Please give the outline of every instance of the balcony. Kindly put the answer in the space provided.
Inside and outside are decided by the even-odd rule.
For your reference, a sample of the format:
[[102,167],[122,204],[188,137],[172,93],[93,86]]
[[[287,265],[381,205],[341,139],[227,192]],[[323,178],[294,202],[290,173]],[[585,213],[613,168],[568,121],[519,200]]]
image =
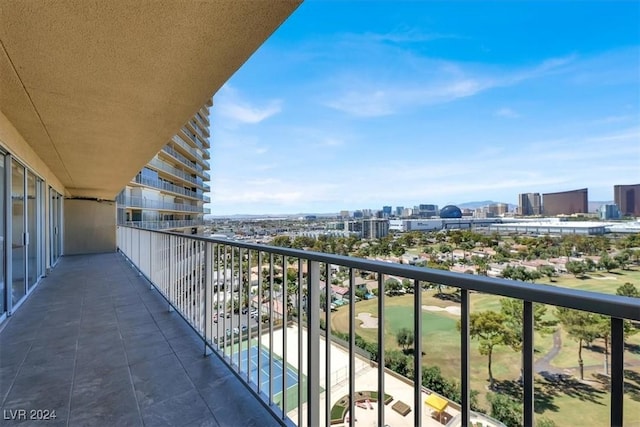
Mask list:
[[203,142],[191,133],[191,129],[199,135],[202,140],[205,140],[207,136],[203,132],[197,124],[195,120],[190,120],[185,127],[182,128],[182,132],[187,135],[190,140],[193,141],[196,146],[202,150],[204,154],[208,154],[205,147]]
[[204,219],[194,219],[192,220],[173,220],[151,221],[127,221],[124,225],[132,227],[140,228],[148,230],[167,230],[181,228],[196,227],[204,225]]
[[202,194],[170,183],[153,179],[146,178],[141,176],[142,175],[137,175],[132,182],[133,182],[156,188],[165,191],[170,192],[197,199],[202,201]]
[[[20,310],[0,326],[0,407],[4,425],[38,423],[56,425],[87,426],[198,425],[223,426],[275,426],[279,424],[257,399],[250,398],[240,379],[215,354],[203,358],[203,342],[176,311],[170,311],[166,301],[117,253],[63,257],[57,266],[38,286]],[[34,410],[41,421],[29,421],[29,410]],[[56,419],[46,419],[54,410]],[[28,410],[21,419],[20,409]]]
[[[202,159],[202,155],[201,151],[193,147],[189,146],[182,138],[177,135],[172,136],[172,141],[178,146],[184,150],[184,152],[188,153],[193,156],[194,159],[199,161]],[[193,139],[191,135],[187,135],[189,139]],[[183,129],[183,135],[185,132]]]
[[204,173],[203,167],[195,162],[188,159],[186,157],[179,153],[171,147],[167,145],[162,148],[162,152],[164,152],[170,155],[174,158],[190,168],[195,170],[201,174]]
[[172,166],[168,163],[161,160],[156,156],[147,164],[151,166],[188,182],[202,187],[203,185],[202,179],[199,177],[195,177],[186,172],[176,168]]
[[[538,398],[554,400],[547,394],[541,395],[538,361],[534,360],[535,304],[545,304],[604,315],[610,322],[610,358],[609,391],[601,410],[606,412],[609,426],[619,426],[637,421],[636,407],[625,393],[625,366],[624,320],[640,321],[640,305],[637,299],[409,266],[327,254],[218,239],[196,237],[124,227],[118,227],[118,248],[140,271],[192,327],[211,351],[226,363],[260,402],[284,423],[311,426],[338,424],[356,425],[503,426],[499,421],[471,410],[472,352],[470,325],[473,302],[491,295],[510,298],[522,302],[521,341],[522,382],[512,386],[520,389],[524,426],[535,426],[535,405],[541,404]],[[452,354],[461,390],[459,402],[446,399],[422,385],[422,358],[412,354],[433,353],[443,340],[458,341],[457,354]],[[424,333],[435,323],[423,306],[423,284],[443,284],[457,289],[460,332],[440,336],[439,341],[426,340]],[[410,304],[398,307],[398,300],[383,294],[372,300],[374,309],[366,317],[356,316],[356,290],[358,279],[367,275],[382,290],[388,278],[407,279],[411,293],[404,297]],[[405,374],[394,373],[387,364],[390,343],[396,339],[393,331],[388,331],[394,316],[402,319],[418,337],[409,356]],[[574,387],[584,405],[597,405],[585,391],[589,385],[559,377],[544,387]],[[345,287],[335,290],[324,282],[340,269],[346,272]],[[355,326],[369,322],[368,345],[364,347]],[[330,303],[340,289],[346,298],[346,304],[338,309]],[[445,410],[433,411],[426,401],[443,403]],[[243,311],[242,295],[246,295],[251,308]]]
[[116,201],[119,204],[125,207],[130,207],[168,211],[189,212],[202,212],[203,208],[201,206],[179,203],[164,202],[156,200],[151,200],[140,197],[118,197]]

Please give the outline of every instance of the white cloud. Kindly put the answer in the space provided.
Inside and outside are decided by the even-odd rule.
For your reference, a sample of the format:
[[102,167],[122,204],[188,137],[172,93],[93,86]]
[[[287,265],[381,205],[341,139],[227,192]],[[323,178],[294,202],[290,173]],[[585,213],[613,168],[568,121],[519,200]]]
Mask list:
[[499,117],[510,118],[516,118],[520,117],[520,114],[509,108],[504,107],[497,110],[494,114]]
[[494,88],[515,85],[524,81],[541,77],[548,74],[558,72],[565,66],[574,60],[574,55],[569,57],[549,59],[534,67],[528,69],[512,71],[496,70],[473,70],[468,66],[466,71],[464,64],[428,59],[420,59],[420,67],[425,70],[418,76],[412,76],[407,78],[382,76],[368,79],[361,77],[367,73],[352,71],[336,83],[335,96],[322,102],[326,106],[359,117],[378,117],[396,114],[403,110],[420,106],[447,103],[455,100],[472,96]]
[[282,101],[272,101],[265,107],[261,108],[251,106],[247,104],[231,103],[222,103],[217,106],[219,115],[243,123],[248,123],[253,124],[258,123],[282,111],[281,107]]
[[281,112],[282,110],[282,100],[276,99],[267,101],[264,105],[258,106],[241,98],[237,91],[227,84],[215,95],[215,110],[216,114],[225,119],[240,123],[251,124],[259,123]]

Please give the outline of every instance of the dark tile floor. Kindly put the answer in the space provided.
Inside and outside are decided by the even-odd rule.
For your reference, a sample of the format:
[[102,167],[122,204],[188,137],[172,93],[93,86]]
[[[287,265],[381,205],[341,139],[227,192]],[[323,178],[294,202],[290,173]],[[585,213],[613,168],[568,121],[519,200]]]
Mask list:
[[[168,312],[166,303],[129,265],[119,253],[64,257],[15,314],[0,326],[0,425],[138,426],[274,426],[279,424],[215,355],[203,358],[203,345],[196,335],[176,313]],[[31,415],[43,416],[54,410],[56,419],[46,421],[29,420]],[[26,420],[22,416],[20,410],[26,410]]]

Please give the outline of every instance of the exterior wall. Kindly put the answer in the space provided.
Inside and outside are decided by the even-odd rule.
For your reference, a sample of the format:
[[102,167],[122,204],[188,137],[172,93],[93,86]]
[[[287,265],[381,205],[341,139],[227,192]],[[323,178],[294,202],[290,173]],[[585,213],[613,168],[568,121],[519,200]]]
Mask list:
[[623,216],[631,216],[640,217],[640,184],[636,184],[634,185],[618,185],[614,186],[614,199],[615,203],[619,208]]
[[605,226],[603,225],[584,226],[574,225],[569,223],[563,224],[517,224],[496,224],[489,227],[489,231],[504,232],[513,232],[517,233],[542,235],[551,234],[563,234],[600,235],[606,232]]
[[542,213],[541,206],[541,199],[539,193],[523,193],[519,195],[519,214],[524,216],[531,215],[539,215]]
[[438,219],[433,220],[409,220],[405,222],[405,231],[422,231],[437,230],[441,230],[443,226],[443,221]]
[[64,222],[65,232],[64,251],[65,255],[89,253],[112,252],[116,250],[116,207],[115,202],[100,201],[81,199],[65,199],[64,208]]
[[52,187],[61,194],[65,195],[65,188],[61,182],[51,171],[27,143],[21,134],[15,128],[0,110],[0,144],[22,163],[43,178],[47,185]]
[[579,213],[588,213],[588,191],[586,188],[571,191],[543,194],[543,210],[545,215],[569,215]]

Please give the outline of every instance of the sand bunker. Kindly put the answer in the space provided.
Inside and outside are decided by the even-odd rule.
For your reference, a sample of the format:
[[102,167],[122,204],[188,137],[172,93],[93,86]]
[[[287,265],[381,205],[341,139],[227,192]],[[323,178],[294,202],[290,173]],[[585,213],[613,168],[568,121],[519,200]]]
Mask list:
[[461,312],[461,310],[459,306],[448,306],[444,308],[436,306],[428,306],[424,305],[423,304],[422,309],[428,311],[435,311],[433,312],[442,311],[446,311],[451,314],[458,316],[460,316]]
[[361,327],[371,329],[378,328],[378,321],[377,317],[372,317],[371,313],[359,313],[356,318],[362,322]]

